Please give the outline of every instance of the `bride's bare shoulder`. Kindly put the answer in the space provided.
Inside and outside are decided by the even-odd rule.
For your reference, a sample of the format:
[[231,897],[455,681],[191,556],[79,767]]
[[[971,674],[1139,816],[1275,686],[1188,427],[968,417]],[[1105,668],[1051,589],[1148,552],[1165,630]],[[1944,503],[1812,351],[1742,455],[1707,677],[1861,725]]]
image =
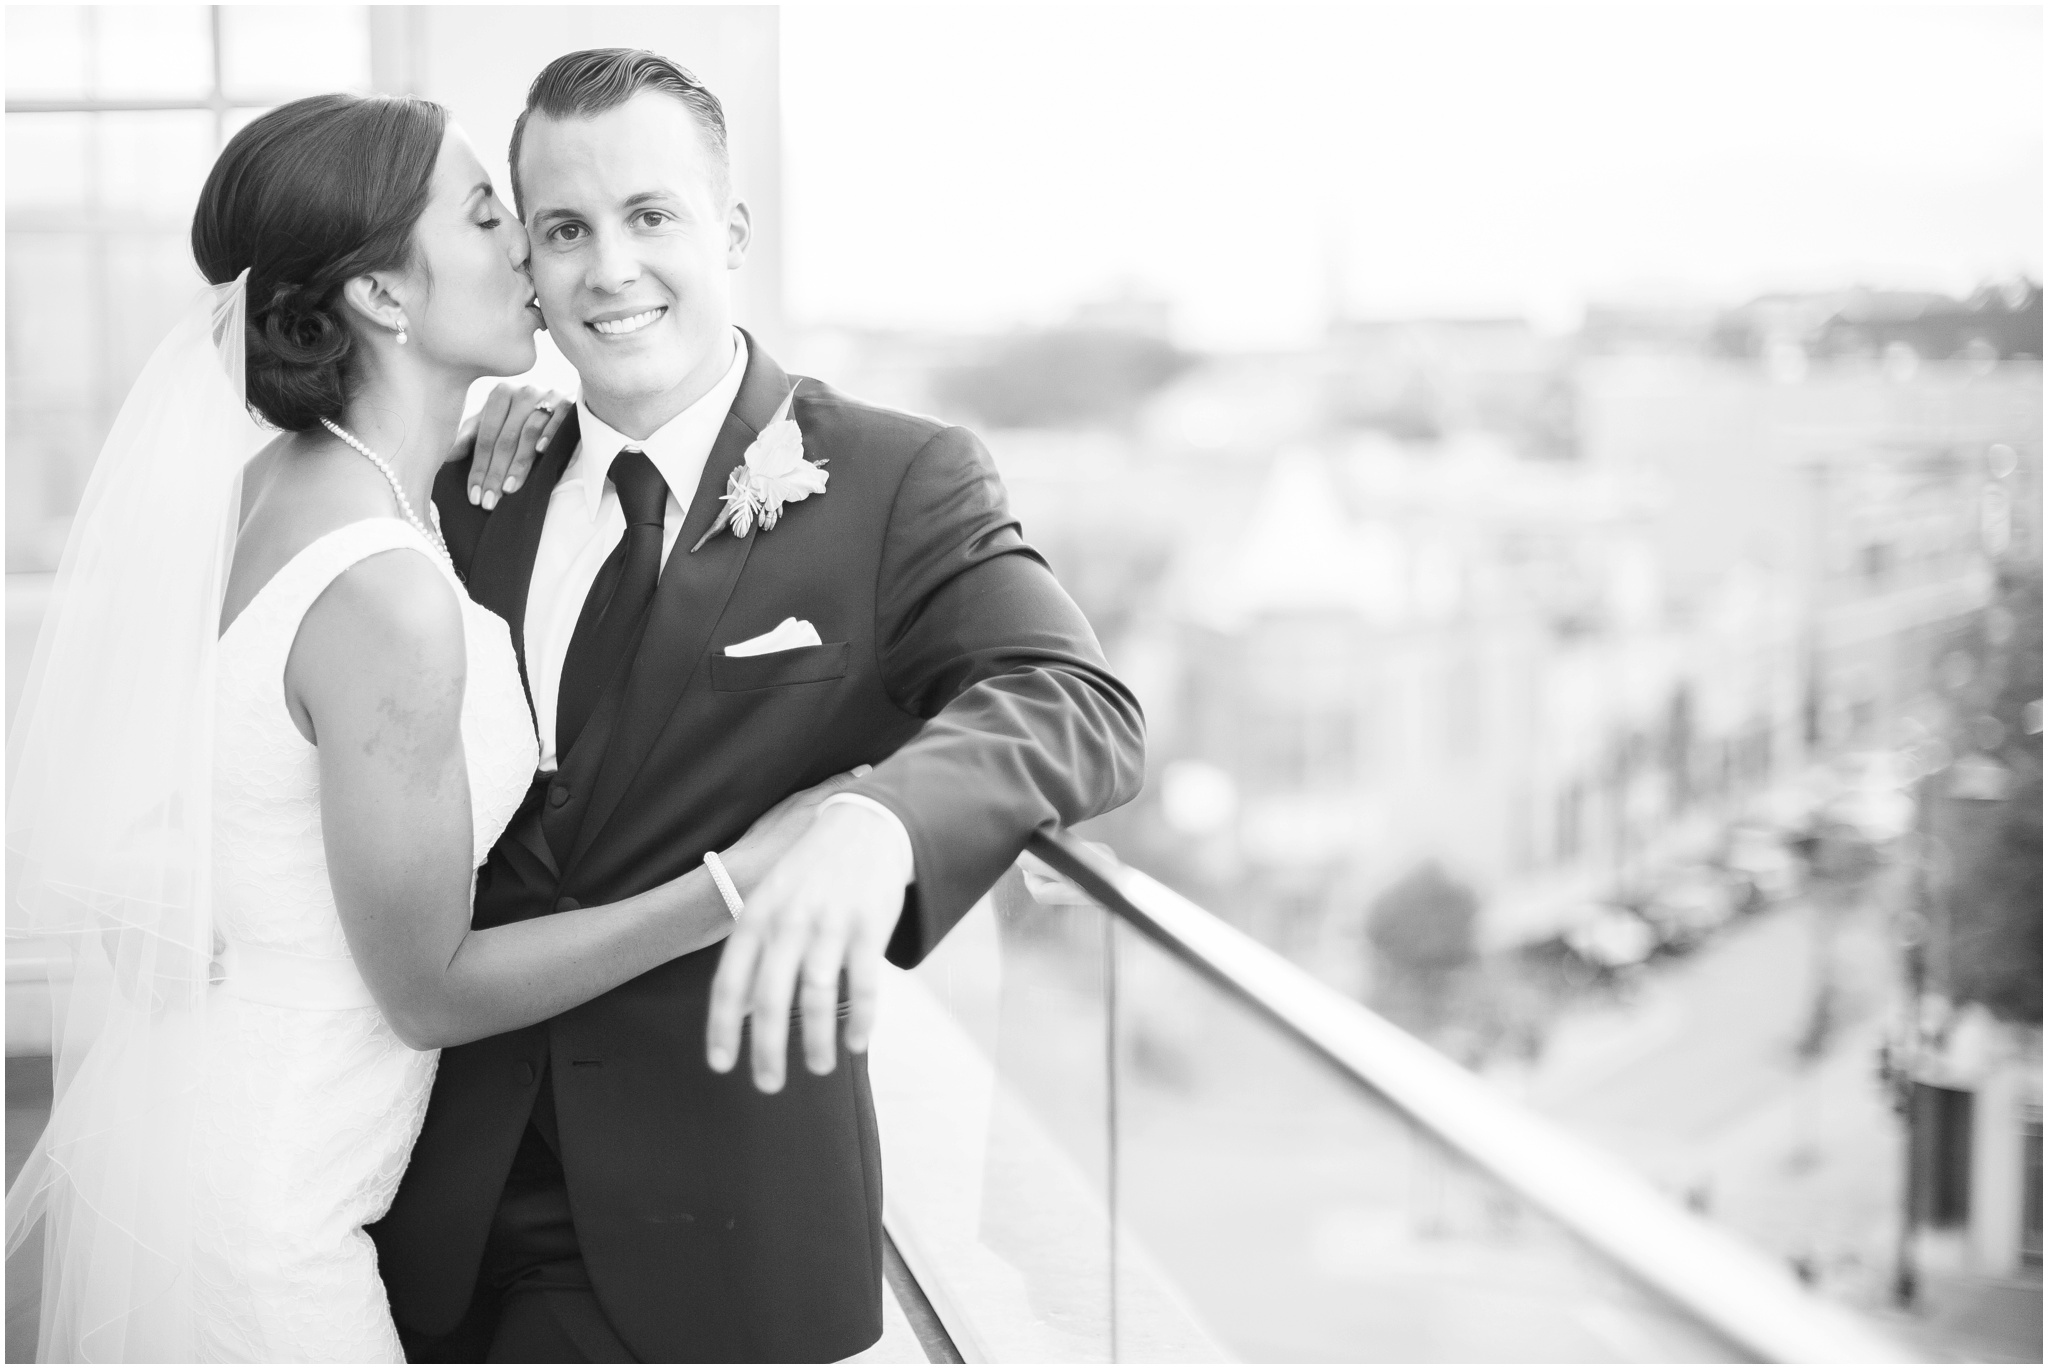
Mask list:
[[440,570],[423,555],[409,548],[395,548],[367,555],[340,572],[309,608],[300,634],[327,633],[339,641],[338,662],[399,651],[412,654],[415,664],[444,666],[461,676],[464,634],[459,597]]
[[281,433],[245,463],[242,474],[240,513],[238,519],[238,528],[247,524],[254,509],[279,468],[282,453],[294,436],[288,433]]
[[369,704],[409,720],[406,725],[423,736],[458,726],[467,672],[463,622],[458,597],[442,572],[423,556],[405,548],[368,555],[341,572],[313,602],[301,623],[286,661],[285,690],[295,714],[303,707],[308,726],[301,728],[310,740],[320,735],[314,721],[339,709],[367,717]]
[[335,453],[287,432],[264,447],[244,466],[238,533],[222,611],[222,631],[282,568],[314,541],[348,524],[389,513],[389,495],[382,483],[361,479],[360,458]]

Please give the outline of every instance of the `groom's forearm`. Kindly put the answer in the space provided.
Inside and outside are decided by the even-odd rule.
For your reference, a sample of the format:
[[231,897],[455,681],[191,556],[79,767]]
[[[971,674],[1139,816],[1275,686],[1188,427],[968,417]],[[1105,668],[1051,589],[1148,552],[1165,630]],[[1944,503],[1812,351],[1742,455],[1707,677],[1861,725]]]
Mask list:
[[1034,830],[1068,826],[1116,807],[1136,796],[1143,779],[1143,718],[1133,697],[1106,672],[1096,679],[1063,669],[1038,668],[982,681],[967,690],[856,788],[898,814],[911,836],[915,879],[887,955],[906,968],[919,962],[1015,859]]
[[886,681],[896,705],[926,721],[918,733],[847,792],[870,797],[900,817],[911,837],[915,882],[888,954],[899,965],[915,964],[1013,861],[1034,829],[1075,823],[1131,800],[1142,784],[1144,724],[1138,701],[1110,669],[1086,619],[1021,534],[987,452],[971,434],[953,428],[937,436],[911,464],[896,499],[880,585],[877,631]]

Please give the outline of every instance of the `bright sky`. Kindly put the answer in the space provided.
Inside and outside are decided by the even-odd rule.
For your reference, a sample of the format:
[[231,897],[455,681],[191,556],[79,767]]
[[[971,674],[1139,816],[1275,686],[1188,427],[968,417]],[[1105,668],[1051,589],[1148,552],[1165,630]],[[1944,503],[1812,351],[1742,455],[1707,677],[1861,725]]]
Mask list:
[[1355,313],[1378,314],[1519,312],[1564,327],[1589,297],[1657,293],[1719,299],[1771,288],[1865,283],[1967,290],[1984,276],[2042,270],[2041,19],[2036,7],[1483,7],[1255,7],[787,6],[782,14],[789,310],[801,322],[980,327],[1060,319],[1078,302],[1133,286],[1172,299],[1184,340],[1206,346],[1286,344],[1320,328],[1335,283]]

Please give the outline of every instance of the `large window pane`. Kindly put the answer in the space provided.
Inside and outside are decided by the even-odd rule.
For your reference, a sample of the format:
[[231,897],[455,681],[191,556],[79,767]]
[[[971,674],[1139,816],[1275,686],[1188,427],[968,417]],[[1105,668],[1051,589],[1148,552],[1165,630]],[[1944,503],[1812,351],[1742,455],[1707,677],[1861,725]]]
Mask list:
[[7,209],[11,220],[18,213],[71,216],[81,215],[89,202],[92,116],[81,114],[10,114],[6,116],[6,171]]
[[76,6],[8,6],[5,16],[7,57],[6,66],[7,95],[12,99],[80,98],[87,93],[89,74],[86,9]]
[[[90,243],[72,234],[10,233],[6,265],[7,300],[7,374],[10,416],[20,411],[86,406],[93,395],[98,290]],[[13,467],[24,459],[9,430],[8,466]]]
[[94,411],[100,394],[101,314],[96,248],[91,240],[76,235],[12,232],[7,255],[7,571],[54,569],[80,489],[104,430]]
[[107,99],[169,98],[204,99],[213,84],[210,17],[206,6],[104,6],[92,11],[97,28],[92,92]]
[[[6,421],[6,572],[51,571],[58,562],[82,485],[82,476],[74,475],[88,459],[77,456],[92,447],[97,439],[84,410],[28,410],[10,401]],[[10,641],[10,651],[33,645],[32,636],[28,642]]]
[[161,226],[188,229],[198,193],[215,155],[213,115],[203,110],[99,114],[100,163],[97,189],[99,200],[117,227]]
[[223,88],[230,99],[270,98],[341,90],[368,91],[370,80],[369,20],[365,8],[350,6],[229,6],[222,9]]
[[[110,235],[105,246],[105,317],[103,327],[107,403],[117,407],[150,355],[203,283],[192,258],[187,234],[179,233]],[[104,416],[111,422],[111,407]]]
[[48,569],[54,566],[94,435],[88,415],[95,384],[97,314],[90,245],[68,236],[13,233],[7,256],[7,571]]

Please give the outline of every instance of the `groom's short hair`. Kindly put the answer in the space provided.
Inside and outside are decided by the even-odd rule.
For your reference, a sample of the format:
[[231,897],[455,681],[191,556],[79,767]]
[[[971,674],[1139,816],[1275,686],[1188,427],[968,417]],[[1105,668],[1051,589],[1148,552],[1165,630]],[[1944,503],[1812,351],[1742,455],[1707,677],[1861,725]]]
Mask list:
[[553,60],[535,77],[511,136],[509,156],[515,207],[524,215],[519,163],[523,134],[529,118],[537,112],[550,118],[590,117],[619,106],[641,91],[658,91],[675,97],[694,115],[719,168],[722,195],[730,195],[730,159],[723,108],[717,97],[687,69],[651,51],[625,48],[604,48],[573,52]]

